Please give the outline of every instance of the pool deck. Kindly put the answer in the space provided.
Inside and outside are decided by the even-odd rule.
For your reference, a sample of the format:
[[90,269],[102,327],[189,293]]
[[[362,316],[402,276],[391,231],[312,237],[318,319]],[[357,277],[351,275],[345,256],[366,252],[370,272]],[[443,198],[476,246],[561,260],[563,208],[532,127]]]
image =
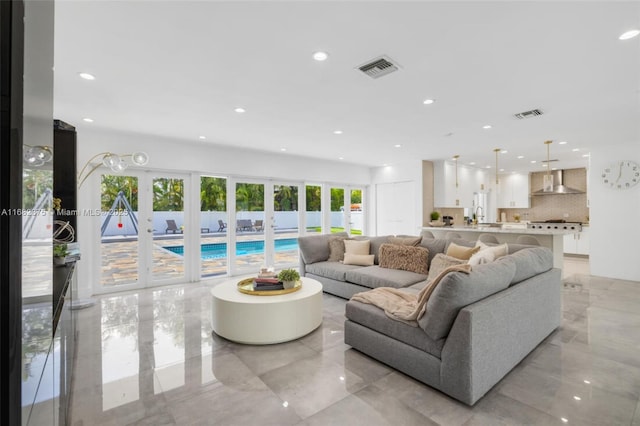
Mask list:
[[[101,243],[102,257],[101,285],[105,287],[112,287],[120,285],[133,283],[137,280],[138,270],[138,261],[137,238],[125,237],[105,237]],[[184,258],[163,248],[165,246],[183,245],[184,241],[182,234],[154,235],[153,250],[153,267],[152,272],[154,280],[161,280],[184,277]],[[204,278],[211,276],[227,274],[227,258],[202,260],[201,275]],[[255,267],[256,271],[264,264],[264,254],[236,256],[236,264],[241,267]],[[276,265],[298,264],[298,250],[276,252],[275,257]],[[203,233],[201,237],[201,244],[227,243],[226,233]],[[247,233],[237,233],[236,241],[260,241],[265,238],[262,232],[249,232]],[[276,233],[276,239],[298,238],[298,231],[281,231]]]

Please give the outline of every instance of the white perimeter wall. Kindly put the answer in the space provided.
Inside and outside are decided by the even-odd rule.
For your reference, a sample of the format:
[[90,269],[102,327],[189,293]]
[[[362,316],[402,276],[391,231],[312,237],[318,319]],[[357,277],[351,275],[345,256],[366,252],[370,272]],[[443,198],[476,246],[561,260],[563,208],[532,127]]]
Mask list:
[[590,263],[592,275],[623,279],[627,280],[640,281],[640,265],[638,251],[638,245],[640,241],[640,184],[628,190],[612,190],[603,185],[600,178],[602,169],[618,160],[632,160],[640,165],[640,141],[620,146],[612,146],[603,142],[602,146],[591,151],[590,169],[588,175],[588,192],[590,207]]

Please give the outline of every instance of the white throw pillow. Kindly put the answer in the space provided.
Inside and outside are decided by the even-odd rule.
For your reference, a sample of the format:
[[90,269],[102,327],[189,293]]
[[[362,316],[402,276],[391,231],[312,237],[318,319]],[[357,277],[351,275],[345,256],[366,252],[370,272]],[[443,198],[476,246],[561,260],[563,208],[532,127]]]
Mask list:
[[492,251],[494,255],[494,259],[497,259],[508,254],[508,246],[506,242],[502,244],[494,246],[490,246],[478,240],[475,245],[476,247],[480,247],[480,251],[488,250]]
[[343,264],[348,265],[370,266],[374,265],[374,255],[364,254],[357,254],[345,253],[344,257]]
[[345,254],[366,255],[370,255],[370,240],[345,240]]
[[467,263],[470,265],[476,265],[488,263],[495,261],[495,256],[494,251],[487,249],[481,251],[471,256]]

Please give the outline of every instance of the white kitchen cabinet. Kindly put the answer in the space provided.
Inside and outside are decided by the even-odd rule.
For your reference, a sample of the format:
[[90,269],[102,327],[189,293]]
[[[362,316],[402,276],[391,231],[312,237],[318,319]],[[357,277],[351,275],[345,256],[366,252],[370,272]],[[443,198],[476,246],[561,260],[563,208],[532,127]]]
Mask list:
[[530,187],[528,174],[518,173],[499,176],[499,192],[497,198],[497,208],[530,208]]
[[457,181],[458,185],[456,187],[456,166],[454,162],[444,161],[434,162],[434,206],[438,208],[455,208],[472,207],[474,194],[476,192],[484,191],[487,183],[487,173],[483,170],[458,164],[457,173]]
[[589,228],[584,226],[580,232],[575,234],[565,235],[563,243],[564,245],[564,254],[570,254],[589,255]]

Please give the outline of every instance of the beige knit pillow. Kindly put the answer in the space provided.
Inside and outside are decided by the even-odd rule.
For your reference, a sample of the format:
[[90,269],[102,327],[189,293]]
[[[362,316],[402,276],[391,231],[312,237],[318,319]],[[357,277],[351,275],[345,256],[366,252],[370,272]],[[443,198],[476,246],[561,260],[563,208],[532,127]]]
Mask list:
[[379,266],[383,268],[403,270],[425,275],[428,273],[428,257],[429,253],[428,249],[421,247],[416,247],[404,245],[391,244],[385,243],[380,246],[379,255]]
[[431,281],[447,268],[455,265],[459,265],[467,263],[466,261],[450,256],[446,255],[442,253],[438,253],[433,259],[430,266],[428,275],[427,282]]
[[364,254],[353,254],[347,252],[344,256],[343,264],[348,265],[370,266],[374,265],[374,255]]
[[370,254],[370,240],[344,240],[345,248],[345,253],[351,254],[366,255]]

